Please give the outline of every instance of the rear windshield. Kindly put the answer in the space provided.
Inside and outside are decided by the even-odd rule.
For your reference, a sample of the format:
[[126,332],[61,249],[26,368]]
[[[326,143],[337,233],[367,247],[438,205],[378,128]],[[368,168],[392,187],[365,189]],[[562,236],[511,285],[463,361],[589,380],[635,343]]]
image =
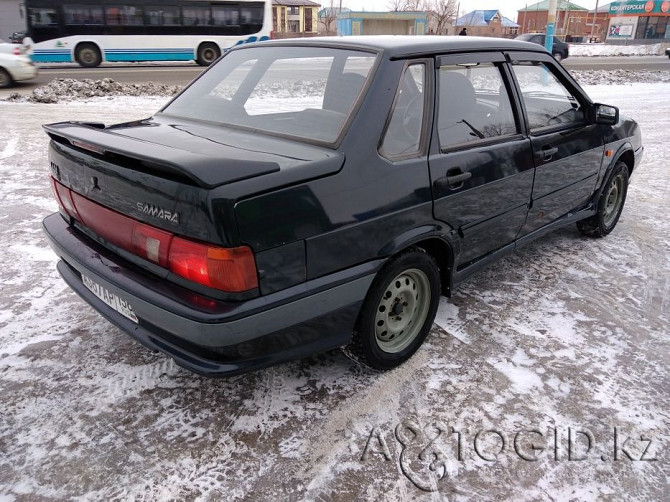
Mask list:
[[260,47],[231,51],[162,111],[167,114],[306,139],[331,144],[337,140],[363,89],[376,59],[376,54],[361,51],[302,47]]

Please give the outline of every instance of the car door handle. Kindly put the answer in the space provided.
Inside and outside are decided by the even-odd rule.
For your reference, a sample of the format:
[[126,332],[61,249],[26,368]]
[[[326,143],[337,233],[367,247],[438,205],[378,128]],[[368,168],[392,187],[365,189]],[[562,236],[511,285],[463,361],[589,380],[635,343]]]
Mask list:
[[456,169],[451,169],[447,172],[447,176],[438,179],[435,183],[436,186],[441,189],[455,189],[459,188],[462,183],[472,177],[472,172],[464,172],[459,168],[454,168]]
[[540,154],[541,159],[546,161],[550,161],[554,155],[558,152],[558,148],[556,147],[551,147],[550,145],[546,145],[542,147]]

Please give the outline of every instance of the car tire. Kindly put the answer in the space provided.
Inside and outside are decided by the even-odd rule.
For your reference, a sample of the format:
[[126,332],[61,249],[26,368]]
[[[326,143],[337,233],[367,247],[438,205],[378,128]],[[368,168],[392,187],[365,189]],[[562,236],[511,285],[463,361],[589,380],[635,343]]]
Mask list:
[[375,278],[364,301],[355,326],[351,343],[342,349],[345,354],[356,361],[377,370],[388,370],[396,367],[408,359],[418,350],[430,331],[438,308],[440,292],[440,277],[439,270],[434,258],[420,248],[412,248],[393,257],[384,265]]
[[102,56],[99,48],[94,43],[80,43],[75,50],[75,59],[78,64],[83,67],[90,68],[96,67],[100,65],[102,61]]
[[202,43],[198,48],[197,53],[197,57],[196,61],[199,65],[204,66],[209,66],[221,56],[221,52],[219,47],[213,43]]
[[629,173],[627,165],[622,162],[618,162],[610,174],[604,186],[605,187],[598,202],[597,213],[593,216],[577,222],[577,227],[583,234],[594,237],[603,237],[609,234],[615,227],[620,217],[625,203],[629,179]]
[[0,88],[7,88],[13,85],[13,80],[11,76],[8,71],[3,68],[0,68]]
[[560,62],[561,61],[564,59],[563,56],[563,54],[559,52],[557,52],[553,54],[553,55],[556,60]]

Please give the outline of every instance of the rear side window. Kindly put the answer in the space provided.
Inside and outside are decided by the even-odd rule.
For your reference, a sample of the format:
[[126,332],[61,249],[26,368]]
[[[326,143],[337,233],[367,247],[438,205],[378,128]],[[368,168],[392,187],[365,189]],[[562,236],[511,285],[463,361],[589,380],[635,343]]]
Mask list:
[[554,75],[549,66],[543,63],[519,62],[512,66],[521,91],[531,131],[549,127],[554,127],[574,123],[582,123],[585,117],[584,108],[575,95]]
[[478,141],[518,134],[519,132],[508,91],[501,74],[500,66],[491,63],[477,63],[470,65],[448,65],[440,67],[438,77],[438,91],[439,95],[438,112],[438,135],[442,149]]
[[422,134],[425,97],[425,83],[426,75],[425,65],[421,63],[408,66],[405,70],[395,100],[390,120],[380,148],[383,155],[387,157],[403,157],[418,153],[421,148],[421,132]]

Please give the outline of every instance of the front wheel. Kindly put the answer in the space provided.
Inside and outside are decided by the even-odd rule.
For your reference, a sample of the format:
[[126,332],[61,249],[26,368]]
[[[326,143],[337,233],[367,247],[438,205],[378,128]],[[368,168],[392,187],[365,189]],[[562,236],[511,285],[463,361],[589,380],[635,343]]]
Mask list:
[[581,221],[577,222],[578,229],[585,235],[596,237],[603,237],[610,233],[615,227],[621,215],[626,199],[629,180],[629,173],[627,165],[622,162],[618,162],[611,173],[605,184],[605,188],[599,200],[598,204],[597,213],[593,216]]
[[102,62],[102,58],[100,50],[95,44],[89,43],[80,43],[75,50],[75,61],[83,67],[90,68],[99,66]]
[[438,308],[440,291],[439,269],[432,256],[417,248],[414,248],[401,253],[390,260],[380,271],[371,286],[365,299],[356,323],[351,344],[344,349],[345,354],[357,361],[378,370],[387,370],[396,367],[408,359],[417,351],[430,331]]
[[5,88],[9,87],[13,84],[13,80],[11,76],[4,68],[0,68],[0,88]]
[[198,48],[197,53],[197,57],[196,61],[199,65],[204,66],[209,66],[220,57],[221,53],[220,49],[216,44],[212,43],[202,43]]

